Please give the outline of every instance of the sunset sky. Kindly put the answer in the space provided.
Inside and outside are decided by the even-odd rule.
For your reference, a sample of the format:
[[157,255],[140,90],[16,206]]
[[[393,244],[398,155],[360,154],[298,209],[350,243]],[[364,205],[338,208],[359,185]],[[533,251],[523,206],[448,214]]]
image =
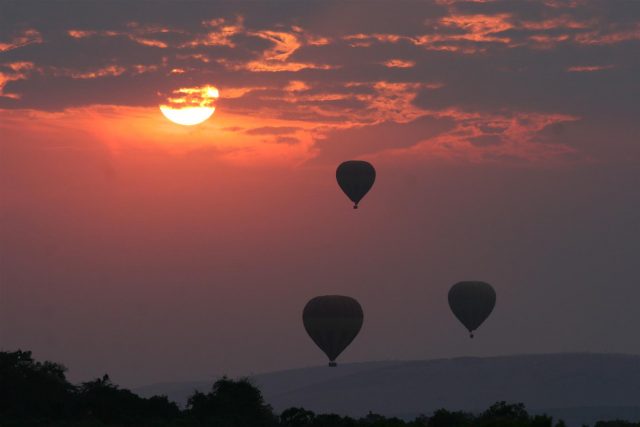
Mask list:
[[[305,303],[315,295],[340,294],[357,298],[364,310],[364,328],[339,362],[571,351],[639,353],[640,287],[640,1],[518,0],[343,2],[319,1],[269,2],[0,1],[0,350],[33,349],[35,357],[65,363],[72,381],[85,381],[108,372],[116,383],[132,386],[164,381],[201,379],[324,364],[326,360],[303,330],[301,316]],[[448,309],[447,290],[460,280],[485,280],[496,288],[498,305],[472,341]],[[356,212],[335,182],[336,165],[347,159],[366,159],[377,168],[377,182]],[[186,88],[200,94],[219,92],[201,101],[216,111],[202,124],[184,127],[167,119],[159,109]]]

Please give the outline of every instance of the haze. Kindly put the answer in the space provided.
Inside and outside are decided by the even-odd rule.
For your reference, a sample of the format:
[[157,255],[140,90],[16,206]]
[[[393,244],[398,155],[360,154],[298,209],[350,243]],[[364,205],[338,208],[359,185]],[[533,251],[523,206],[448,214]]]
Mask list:
[[[339,294],[356,297],[365,311],[361,333],[340,358],[341,362],[417,359],[454,356],[587,351],[640,353],[634,326],[640,322],[638,277],[640,146],[640,1],[466,1],[442,0],[433,2],[218,2],[0,2],[0,350],[33,349],[35,358],[64,362],[71,381],[85,381],[108,372],[116,384],[133,386],[162,381],[202,379],[324,364],[326,359],[306,335],[300,319],[305,302],[316,295]],[[471,340],[446,305],[448,287],[462,279],[491,282],[498,295],[495,311]],[[209,83],[221,91],[214,115],[201,125],[185,127],[170,122],[159,112],[159,93]],[[356,211],[335,182],[336,165],[347,159],[364,159],[376,165],[377,182]]]

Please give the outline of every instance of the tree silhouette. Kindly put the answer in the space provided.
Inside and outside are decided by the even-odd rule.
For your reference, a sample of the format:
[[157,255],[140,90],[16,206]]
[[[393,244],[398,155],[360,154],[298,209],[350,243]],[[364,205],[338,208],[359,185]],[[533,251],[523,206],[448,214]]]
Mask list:
[[[66,380],[64,366],[51,362],[36,362],[30,352],[18,350],[14,352],[0,352],[0,427],[203,427],[207,426],[224,427],[566,427],[561,419],[554,425],[551,417],[544,415],[529,416],[523,403],[498,402],[477,416],[464,412],[439,409],[429,417],[422,415],[410,421],[369,412],[366,416],[358,419],[336,414],[320,414],[298,407],[289,408],[276,417],[259,390],[246,378],[235,380],[224,377],[214,383],[210,393],[195,392],[189,399],[187,408],[182,410],[165,396],[141,397],[112,383],[108,374],[75,387]],[[640,427],[640,423],[616,420],[597,422],[594,427]]]
[[640,427],[640,422],[636,423],[631,422],[622,420],[611,420],[609,421],[599,421],[595,423],[594,427]]
[[106,424],[120,423],[129,424],[144,420],[177,418],[181,413],[177,405],[170,401],[164,396],[155,396],[149,399],[142,398],[128,390],[119,388],[112,383],[108,375],[104,376],[93,381],[83,383],[79,389],[78,402],[78,408],[83,416],[97,419]]
[[356,425],[356,421],[349,417],[343,417],[339,415],[333,414],[319,414],[314,418],[313,427],[353,427]]
[[312,426],[315,418],[315,413],[301,408],[292,407],[282,412],[280,416],[280,425],[284,427],[307,427]]
[[69,416],[72,410],[74,387],[67,381],[65,376],[66,368],[62,365],[50,362],[39,363],[33,360],[31,351],[19,351],[12,352],[0,352],[0,419],[21,418],[41,418],[53,420],[59,419]]
[[461,411],[451,412],[444,409],[439,409],[427,420],[427,427],[464,427],[471,426],[473,421],[473,417],[472,415]]
[[206,394],[197,391],[188,400],[188,408],[191,415],[202,422],[210,422],[220,427],[265,427],[277,425],[277,421],[270,406],[266,404],[260,391],[245,378],[235,381],[224,377],[214,383],[212,391]]
[[504,401],[501,401],[494,404],[480,415],[480,420],[516,420],[525,421],[530,417],[525,408],[525,405],[521,403],[511,404]]
[[373,413],[370,411],[365,417],[360,419],[358,423],[364,427],[404,427],[408,424],[403,420],[396,417],[386,417],[382,415]]

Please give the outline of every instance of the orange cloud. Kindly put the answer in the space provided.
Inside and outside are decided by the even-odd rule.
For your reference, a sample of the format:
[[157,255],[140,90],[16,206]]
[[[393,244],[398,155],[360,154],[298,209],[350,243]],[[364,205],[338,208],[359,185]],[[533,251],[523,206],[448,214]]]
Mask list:
[[589,22],[579,21],[567,15],[557,17],[540,21],[522,21],[517,27],[528,30],[545,30],[568,29],[585,29],[593,26],[596,23],[593,21]]
[[492,42],[509,43],[511,39],[504,36],[498,36],[495,34],[514,28],[514,25],[510,22],[511,15],[506,13],[491,15],[482,14],[466,15],[453,15],[441,19],[440,23],[447,27],[463,30],[465,33],[461,35],[456,34],[442,36],[446,39],[453,40],[467,40],[477,42]]
[[204,21],[202,23],[205,27],[213,29],[213,31],[209,31],[203,36],[199,36],[192,40],[182,44],[178,47],[216,46],[237,47],[232,38],[236,35],[244,32],[244,20],[242,16],[237,16],[235,22],[231,23],[227,22],[224,18],[220,18]]
[[164,42],[157,40],[146,38],[140,37],[133,35],[129,35],[130,39],[142,45],[155,47],[162,48],[167,48],[168,44]]
[[[208,63],[211,61],[209,57],[207,55],[198,53],[199,54],[178,54],[177,53],[176,58],[182,60],[194,59],[203,63]],[[224,61],[222,60],[221,60],[216,61],[221,63]]]
[[340,68],[337,66],[333,66],[325,64],[320,64],[296,62],[261,61],[250,61],[252,62],[235,67],[235,69],[244,69],[255,72],[278,72],[289,71],[296,72],[305,69],[317,69],[326,70]]
[[223,95],[223,98],[229,99],[240,98],[255,90],[261,90],[268,89],[265,87],[261,87],[255,86],[257,87],[225,87]]
[[429,50],[458,52],[467,54],[481,52],[484,48],[460,44],[463,42],[493,42],[509,44],[512,40],[505,36],[499,36],[498,33],[514,28],[514,24],[510,23],[511,15],[505,13],[494,15],[477,14],[473,15],[453,15],[439,19],[439,25],[459,31],[455,33],[442,32],[410,36],[391,34],[367,34],[359,33],[343,37],[351,47],[370,47],[374,42],[383,43],[398,43],[402,40]]
[[378,33],[370,34],[364,34],[360,33],[358,34],[348,35],[343,37],[344,40],[350,42],[350,46],[355,47],[367,47],[371,46],[374,41],[381,43],[397,43],[402,40],[410,40],[410,37],[393,34],[382,34]]
[[299,81],[295,80],[296,81],[290,81],[286,87],[284,89],[285,91],[292,92],[296,92],[308,90],[312,87],[311,86],[303,81]]
[[291,71],[295,72],[305,69],[323,69],[325,70],[338,68],[327,64],[318,64],[306,62],[300,62],[288,61],[289,57],[301,47],[302,43],[296,34],[279,31],[266,31],[253,32],[248,34],[265,39],[273,43],[273,47],[263,52],[261,59],[253,61],[240,65],[235,65],[237,67],[256,72],[274,72]]
[[566,69],[567,72],[592,72],[605,70],[614,68],[614,65],[596,65],[592,66],[573,66]]
[[[531,42],[534,49],[549,49],[562,42],[571,42],[594,45],[613,44],[633,40],[640,40],[640,23],[636,23],[632,28],[616,28],[604,30],[596,30],[598,23],[597,19],[582,20],[566,15],[535,21],[530,20],[518,21],[511,13],[483,14],[453,14],[439,19],[433,26],[436,31],[426,34],[410,35],[371,33],[373,34],[358,33],[344,36],[343,40],[347,41],[351,47],[369,47],[376,43],[397,43],[404,41],[431,50],[456,52],[470,54],[487,51],[487,47],[470,45],[469,43],[500,43],[513,48]],[[535,33],[528,35],[523,41],[501,34],[509,30],[522,30]],[[549,34],[548,31],[556,31],[565,30],[562,34]],[[456,32],[439,31],[439,26]],[[433,25],[428,20],[426,25]]]
[[628,41],[640,40],[640,23],[636,23],[633,28],[627,29],[613,29],[612,31],[603,33],[595,31],[576,35],[575,39],[578,43],[586,45],[602,45],[615,44]]
[[326,37],[312,36],[307,36],[306,40],[306,44],[314,46],[322,46],[330,44],[331,41],[332,40]]
[[132,41],[141,45],[155,47],[165,49],[169,47],[167,43],[149,36],[150,35],[175,31],[166,28],[151,26],[140,26],[135,23],[129,23],[127,26],[130,31],[116,31],[112,30],[100,31],[73,29],[67,31],[68,36],[75,39],[83,39],[93,37],[115,37],[120,36],[129,38]]
[[21,61],[23,62],[15,62],[11,63],[3,64],[5,67],[9,68],[10,72],[0,72],[0,97],[5,97],[15,99],[19,99],[20,95],[9,93],[4,93],[4,87],[8,82],[13,81],[25,79],[28,77],[28,73],[34,69],[34,64],[31,62]]
[[267,61],[285,61],[302,45],[297,36],[291,33],[271,31],[262,31],[258,32],[248,33],[254,35],[272,42],[275,45],[270,49],[266,50],[263,54],[263,59]]
[[9,42],[0,42],[0,52],[5,52],[22,47],[31,44],[43,43],[42,35],[35,29],[28,29],[23,31],[19,35],[15,37]]
[[89,79],[103,77],[112,76],[118,76],[124,73],[127,70],[123,67],[115,65],[111,65],[106,67],[101,68],[94,71],[86,72],[79,72],[69,71],[67,75],[73,78],[80,79]]
[[533,47],[537,49],[553,49],[558,43],[565,42],[572,38],[567,34],[550,35],[546,34],[538,34],[536,35],[531,35],[528,39],[534,43]]
[[396,59],[393,59],[383,62],[384,65],[389,68],[409,68],[414,67],[416,63],[415,61],[407,60]]
[[116,64],[112,64],[107,66],[87,71],[78,71],[66,68],[58,68],[54,67],[50,68],[54,76],[61,76],[70,77],[76,79],[92,79],[106,77],[115,77],[120,76],[128,72],[134,75],[157,71],[160,66],[152,65],[145,65],[139,64],[133,65],[127,68]]
[[[16,126],[27,126],[36,116],[39,127],[64,126],[75,131],[87,132],[110,148],[115,156],[119,151],[132,148],[161,149],[184,155],[197,150],[210,149],[220,160],[242,164],[255,164],[263,162],[286,165],[299,164],[318,156],[315,142],[328,132],[364,127],[387,122],[406,124],[424,117],[449,118],[456,122],[453,129],[424,141],[413,147],[398,150],[391,147],[380,147],[384,155],[405,156],[423,156],[475,162],[496,161],[507,159],[530,162],[556,162],[577,151],[562,144],[546,144],[535,140],[536,133],[552,124],[579,120],[574,116],[550,113],[529,113],[519,112],[499,114],[475,112],[453,109],[426,111],[415,106],[412,102],[417,92],[427,87],[438,88],[439,84],[401,83],[382,81],[367,83],[354,82],[347,85],[354,88],[365,85],[373,89],[374,93],[355,90],[351,93],[305,93],[310,87],[305,83],[293,80],[283,98],[295,110],[311,110],[319,114],[313,120],[287,119],[281,117],[286,108],[255,110],[249,117],[244,113],[221,110],[210,120],[196,127],[186,128],[171,123],[162,117],[155,108],[140,108],[96,105],[91,107],[68,109],[59,113],[12,111],[9,115]],[[365,103],[365,108],[337,110],[330,105],[323,107],[322,101],[355,99]],[[229,88],[222,91],[222,98],[242,97],[259,88]],[[189,97],[195,93],[183,90],[175,98]],[[340,121],[331,120],[331,116],[342,117]],[[311,101],[321,104],[315,105],[306,104]],[[174,99],[179,105],[182,99]]]
[[[496,162],[511,161],[531,163],[563,163],[568,158],[575,159],[578,153],[576,149],[562,144],[544,143],[536,140],[537,133],[549,125],[577,121],[579,117],[564,114],[516,112],[509,114],[472,113],[457,109],[438,110],[426,113],[438,117],[451,117],[457,122],[456,128],[450,132],[440,135],[404,150],[394,150],[386,154],[414,157],[418,156],[460,161],[481,162]],[[491,143],[471,143],[475,141],[485,140]]]
[[[289,58],[301,47],[307,42],[300,37],[308,37],[298,34],[303,31],[300,27],[293,26],[293,32],[265,30],[245,33],[248,35],[261,38],[272,43],[272,47],[262,52],[259,59],[244,61],[231,60],[224,58],[220,58],[215,61],[232,71],[245,70],[256,72],[295,72],[305,69],[317,69],[326,70],[338,68],[338,66],[305,62],[290,61]],[[231,37],[245,30],[240,16],[236,25],[223,25],[225,21],[221,18],[206,22],[206,26],[218,27],[218,31],[210,33],[204,38],[199,38],[181,45],[181,47],[192,47],[202,45],[217,45],[235,47]],[[190,57],[199,59],[203,62],[207,63],[211,60],[203,54],[195,55],[178,55],[179,59]],[[317,39],[311,38],[309,44],[320,45],[328,43],[328,39]]]
[[78,39],[85,38],[87,38],[95,35],[99,33],[95,31],[79,30],[68,30],[67,33],[70,37]]

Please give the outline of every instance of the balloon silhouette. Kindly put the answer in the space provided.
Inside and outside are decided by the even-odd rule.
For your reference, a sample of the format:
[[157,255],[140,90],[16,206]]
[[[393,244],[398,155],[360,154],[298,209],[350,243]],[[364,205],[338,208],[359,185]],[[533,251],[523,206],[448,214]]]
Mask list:
[[336,171],[336,176],[339,186],[354,204],[354,209],[358,209],[358,204],[373,186],[376,176],[375,168],[369,163],[365,161],[353,160],[343,162],[339,165]]
[[336,367],[335,360],[354,339],[361,329],[363,322],[363,311],[359,303],[351,297],[335,295],[313,297],[306,305],[303,312],[303,323],[306,331],[314,342],[328,357],[330,367]]
[[487,283],[478,281],[463,281],[452,286],[448,294],[448,302],[453,313],[456,317],[468,330],[472,339],[474,336],[473,332],[488,318],[494,307],[496,302],[496,294],[492,286]]

